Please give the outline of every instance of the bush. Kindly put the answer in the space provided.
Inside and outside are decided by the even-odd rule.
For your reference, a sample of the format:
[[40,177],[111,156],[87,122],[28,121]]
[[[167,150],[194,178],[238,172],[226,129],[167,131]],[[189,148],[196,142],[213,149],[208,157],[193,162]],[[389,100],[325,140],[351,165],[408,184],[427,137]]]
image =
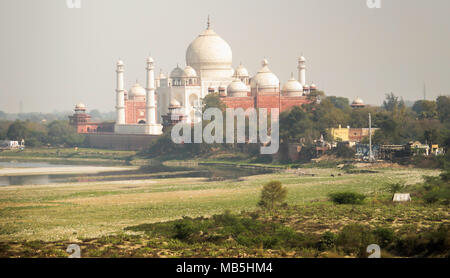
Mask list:
[[174,224],[175,238],[182,240],[188,240],[195,234],[200,232],[201,228],[201,226],[192,219],[187,217],[186,217]]
[[337,192],[339,193],[335,193],[329,194],[330,199],[336,204],[360,204],[363,202],[366,197],[365,195],[353,192]]
[[261,207],[272,211],[273,209],[283,203],[286,198],[287,193],[287,189],[286,188],[282,186],[281,182],[277,181],[272,181],[264,185],[264,186],[261,193],[261,199],[258,204]]
[[337,157],[340,158],[352,158],[355,156],[356,152],[355,150],[342,143],[338,143],[337,147],[335,151]]
[[383,248],[388,246],[393,243],[394,243],[396,236],[395,238],[395,234],[393,230],[388,228],[378,227],[373,232],[377,239],[376,243],[381,247]]
[[344,227],[342,231],[339,234],[336,241],[338,246],[344,250],[347,254],[354,254],[360,257],[367,257],[366,248],[371,244],[375,243],[376,239],[374,235],[370,231],[368,227],[358,224],[352,224]]
[[397,253],[402,256],[415,257],[443,256],[450,257],[450,230],[448,225],[442,224],[441,226],[434,230],[427,231],[420,234],[415,233],[411,233],[404,235],[398,239],[396,244],[394,248]]
[[337,237],[334,233],[327,231],[321,237],[317,245],[317,247],[319,251],[323,251],[331,249],[335,247],[336,243]]

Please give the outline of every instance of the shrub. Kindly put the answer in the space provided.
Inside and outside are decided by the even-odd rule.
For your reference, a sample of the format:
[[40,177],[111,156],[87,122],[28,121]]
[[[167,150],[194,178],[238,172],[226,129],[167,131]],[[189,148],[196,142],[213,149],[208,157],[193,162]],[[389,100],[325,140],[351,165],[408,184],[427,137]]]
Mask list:
[[388,184],[384,187],[386,187],[387,191],[394,195],[396,193],[401,193],[405,188],[406,187],[404,183],[390,183],[392,184]]
[[321,237],[317,245],[318,250],[323,251],[331,249],[335,247],[336,243],[337,236],[334,233],[327,231]]
[[338,145],[335,151],[337,157],[340,158],[353,158],[355,155],[356,151],[353,149],[342,143],[338,143]]
[[277,181],[272,181],[264,185],[264,186],[261,193],[261,199],[258,204],[261,207],[269,210],[273,210],[276,206],[278,206],[283,203],[286,198],[287,193],[287,189],[286,188],[282,186],[281,182]]
[[333,193],[329,194],[330,199],[335,203],[338,204],[361,204],[366,197],[365,195],[353,192],[336,192],[338,193]]
[[190,239],[190,237],[196,233],[200,232],[201,228],[201,226],[192,219],[187,217],[186,217],[174,224],[175,238],[182,240],[186,240]]
[[441,224],[441,226],[434,230],[427,231],[420,234],[414,233],[409,233],[399,238],[394,248],[397,253],[402,256],[426,257],[433,256],[443,256],[450,257],[450,230],[448,225]]
[[394,243],[396,236],[395,238],[395,234],[393,230],[388,228],[378,227],[373,232],[373,233],[377,239],[376,243],[382,247],[386,247],[393,243]]
[[368,245],[372,244],[376,242],[376,237],[370,232],[369,228],[359,224],[351,224],[346,226],[345,226],[338,236],[336,241],[338,246],[343,249],[346,253],[350,254],[354,254],[360,257],[367,257],[366,249]]

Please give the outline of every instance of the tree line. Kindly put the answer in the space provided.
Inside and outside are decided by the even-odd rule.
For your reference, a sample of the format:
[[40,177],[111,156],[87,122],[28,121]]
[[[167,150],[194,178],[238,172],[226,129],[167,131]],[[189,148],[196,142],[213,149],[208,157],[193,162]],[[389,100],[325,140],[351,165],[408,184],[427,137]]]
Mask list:
[[13,122],[9,121],[0,121],[0,140],[11,140],[18,141],[25,140],[25,145],[31,147],[50,146],[62,146],[73,147],[82,145],[84,141],[84,136],[77,133],[76,129],[67,122],[69,121],[56,120],[49,123],[17,120]]

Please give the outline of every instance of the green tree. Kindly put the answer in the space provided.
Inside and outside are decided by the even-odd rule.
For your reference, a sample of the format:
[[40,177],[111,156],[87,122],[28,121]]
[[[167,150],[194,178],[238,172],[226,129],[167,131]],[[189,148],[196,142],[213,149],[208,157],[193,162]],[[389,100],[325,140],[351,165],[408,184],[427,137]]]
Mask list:
[[441,122],[444,123],[450,123],[450,96],[439,96],[436,101],[437,106],[437,110],[438,116]]
[[437,108],[437,103],[434,101],[422,100],[420,100],[415,102],[412,108],[413,111],[417,114],[420,119],[432,119],[437,118],[438,113]]
[[319,134],[315,129],[313,121],[310,118],[309,113],[305,112],[301,107],[295,106],[292,110],[281,113],[280,118],[280,137],[285,143],[292,142],[299,142],[301,138],[307,141],[311,141],[316,138]]
[[77,133],[75,128],[66,121],[53,121],[48,127],[48,139],[51,144],[62,145],[74,146],[78,146],[82,144],[84,140],[84,136]]
[[264,185],[264,186],[261,193],[261,198],[258,204],[261,208],[267,209],[271,211],[284,202],[286,198],[287,194],[287,190],[286,188],[282,186],[281,182],[277,181],[271,181]]
[[353,158],[355,155],[356,151],[345,144],[343,143],[338,143],[337,147],[335,151],[338,158]]
[[386,111],[395,112],[406,108],[405,104],[403,100],[404,99],[400,99],[392,93],[388,94],[386,94],[386,98],[384,102],[383,103],[384,108]]
[[226,106],[222,101],[218,93],[211,93],[204,97],[202,101],[203,103],[203,113],[206,109],[211,108],[219,108],[223,113],[226,109]]
[[27,139],[28,135],[29,137],[30,132],[27,127],[25,123],[25,122],[17,120],[15,122],[10,125],[8,129],[7,134],[8,139],[13,140],[19,141],[23,139]]
[[350,110],[351,108],[349,103],[349,99],[348,98],[332,96],[328,96],[330,97],[327,97],[334,106],[339,109],[344,110]]
[[11,124],[11,122],[9,121],[4,121],[0,120],[0,140],[4,140],[7,139],[7,134],[9,127]]

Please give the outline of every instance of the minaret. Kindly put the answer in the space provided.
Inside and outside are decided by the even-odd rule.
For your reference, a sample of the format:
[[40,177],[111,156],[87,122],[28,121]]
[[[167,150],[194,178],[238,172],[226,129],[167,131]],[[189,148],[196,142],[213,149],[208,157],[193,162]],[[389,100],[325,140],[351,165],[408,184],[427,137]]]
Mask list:
[[306,61],[305,57],[301,56],[298,60],[298,71],[299,77],[298,79],[302,86],[305,86],[306,84],[306,67],[305,63]]
[[146,122],[151,125],[156,123],[156,115],[155,94],[155,87],[154,66],[154,61],[152,57],[148,57],[147,60],[147,68],[146,66],[147,74],[146,96]]
[[125,111],[124,90],[124,65],[123,63],[120,59],[117,63],[117,67],[116,71],[117,75],[117,82],[116,91],[117,95],[116,104],[117,117],[116,122],[117,125],[121,125],[125,124]]

